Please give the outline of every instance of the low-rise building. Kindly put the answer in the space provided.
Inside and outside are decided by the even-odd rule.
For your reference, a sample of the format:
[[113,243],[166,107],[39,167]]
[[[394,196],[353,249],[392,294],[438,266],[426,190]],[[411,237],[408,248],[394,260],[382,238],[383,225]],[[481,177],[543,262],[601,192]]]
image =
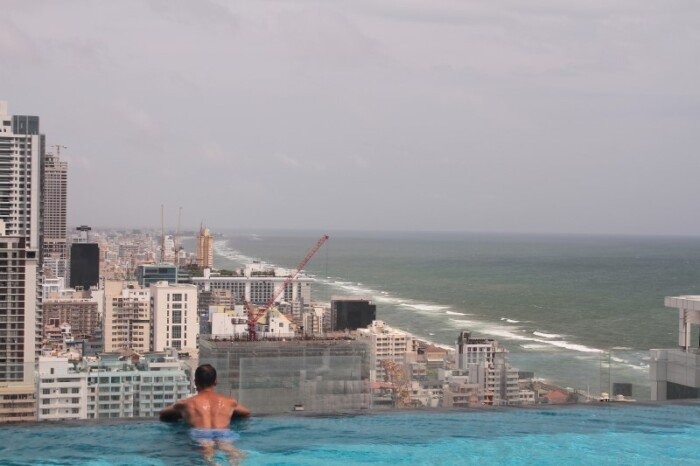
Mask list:
[[371,325],[364,329],[357,329],[357,340],[368,342],[371,352],[371,358],[370,363],[371,367],[370,376],[371,381],[384,381],[387,375],[381,361],[392,361],[399,364],[407,364],[407,354],[408,354],[412,339],[411,335],[406,332],[392,328],[387,325],[382,321],[376,320]]
[[457,343],[457,368],[463,371],[468,378],[468,383],[476,383],[483,387],[483,393],[480,392],[480,403],[487,405],[506,405],[519,404],[518,371],[507,362],[507,349],[500,346],[495,339],[472,338],[470,332],[464,331],[459,336]]
[[51,357],[41,356],[37,364],[38,375],[37,380],[38,406],[37,413],[40,420],[88,419],[87,407],[87,371],[78,369],[77,364],[72,362],[66,357]]
[[91,296],[91,291],[71,291],[61,293],[52,293],[43,302],[43,317],[42,336],[45,341],[60,333],[61,324],[69,324],[74,338],[88,338],[96,334],[101,323],[99,319],[97,300]]
[[41,420],[128,418],[156,416],[164,407],[192,394],[190,371],[185,363],[165,353],[149,353],[138,359],[127,358],[113,353],[77,362],[64,357],[41,357],[39,362],[38,395],[38,414]]

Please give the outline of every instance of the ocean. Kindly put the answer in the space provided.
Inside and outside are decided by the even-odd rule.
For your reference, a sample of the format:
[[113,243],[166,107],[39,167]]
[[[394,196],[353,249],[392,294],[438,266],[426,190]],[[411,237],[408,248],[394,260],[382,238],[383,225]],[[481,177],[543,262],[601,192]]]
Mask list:
[[[335,232],[305,270],[318,280],[312,291],[315,300],[326,301],[333,295],[361,295],[371,297],[377,305],[377,318],[438,344],[453,345],[460,331],[469,330],[476,336],[496,338],[509,350],[512,363],[521,370],[534,371],[535,376],[570,387],[593,392],[608,391],[613,382],[634,383],[634,397],[644,399],[649,397],[647,356],[650,348],[677,346],[677,311],[663,307],[664,295],[700,294],[700,238],[624,237],[442,233]],[[254,259],[293,269],[320,236],[321,232],[227,232],[214,243],[216,268],[231,268]]]

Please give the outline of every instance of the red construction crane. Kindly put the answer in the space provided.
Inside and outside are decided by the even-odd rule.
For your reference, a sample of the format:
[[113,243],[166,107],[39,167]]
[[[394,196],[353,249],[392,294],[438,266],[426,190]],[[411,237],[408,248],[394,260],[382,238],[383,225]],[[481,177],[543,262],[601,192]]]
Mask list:
[[329,235],[323,235],[311,249],[307,253],[303,259],[291,273],[287,277],[284,282],[277,287],[263,307],[256,309],[253,305],[246,301],[245,305],[248,312],[248,339],[253,341],[257,340],[256,324],[259,319],[273,306],[275,302],[288,286],[305,267],[315,254],[323,245],[329,239]]

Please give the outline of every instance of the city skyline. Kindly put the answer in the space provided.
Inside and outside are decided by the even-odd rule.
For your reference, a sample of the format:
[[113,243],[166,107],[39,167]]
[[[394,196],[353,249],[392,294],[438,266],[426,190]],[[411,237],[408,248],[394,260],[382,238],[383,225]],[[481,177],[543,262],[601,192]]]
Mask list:
[[[254,228],[465,231],[700,235],[700,220],[690,216],[699,187],[682,176],[699,168],[694,151],[698,120],[698,63],[685,57],[698,55],[695,37],[700,11],[695,5],[668,7],[652,2],[631,2],[591,3],[565,8],[546,2],[497,6],[487,2],[418,4],[295,4],[150,2],[80,3],[80,12],[51,3],[6,2],[0,15],[1,99],[9,101],[11,114],[41,115],[48,144],[68,145],[62,155],[72,168],[69,183],[70,224],[157,226],[159,203],[182,207],[190,228],[204,220],[213,229],[249,227]],[[252,209],[237,197],[254,200]]]

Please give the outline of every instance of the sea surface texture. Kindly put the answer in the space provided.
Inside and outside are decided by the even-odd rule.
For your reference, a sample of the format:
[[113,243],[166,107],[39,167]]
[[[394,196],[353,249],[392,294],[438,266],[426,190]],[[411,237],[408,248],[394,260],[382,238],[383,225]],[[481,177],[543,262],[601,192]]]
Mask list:
[[[397,465],[476,465],[493,464],[516,465],[684,465],[700,463],[700,406],[651,406],[609,405],[605,407],[555,407],[532,409],[495,409],[482,411],[402,413],[327,418],[293,417],[257,418],[235,423],[233,429],[239,432],[241,438],[235,445],[246,453],[244,465]],[[198,448],[190,439],[184,426],[135,421],[110,424],[65,425],[46,423],[0,429],[0,461],[4,465],[177,465],[204,464]],[[223,456],[217,455],[218,464],[226,464]]]
[[[665,296],[700,293],[700,238],[596,237],[518,235],[331,232],[331,238],[305,269],[319,281],[312,292],[318,300],[327,300],[333,295],[366,295],[376,301],[378,318],[440,344],[453,345],[460,330],[470,330],[475,335],[499,339],[511,352],[511,359],[519,369],[535,371],[535,375],[581,390],[608,391],[612,382],[632,382],[637,400],[649,397],[647,349],[677,346],[677,312],[662,305]],[[242,234],[230,232],[216,242],[216,267],[234,267],[254,258],[293,269],[322,233],[294,233],[259,232]]]

